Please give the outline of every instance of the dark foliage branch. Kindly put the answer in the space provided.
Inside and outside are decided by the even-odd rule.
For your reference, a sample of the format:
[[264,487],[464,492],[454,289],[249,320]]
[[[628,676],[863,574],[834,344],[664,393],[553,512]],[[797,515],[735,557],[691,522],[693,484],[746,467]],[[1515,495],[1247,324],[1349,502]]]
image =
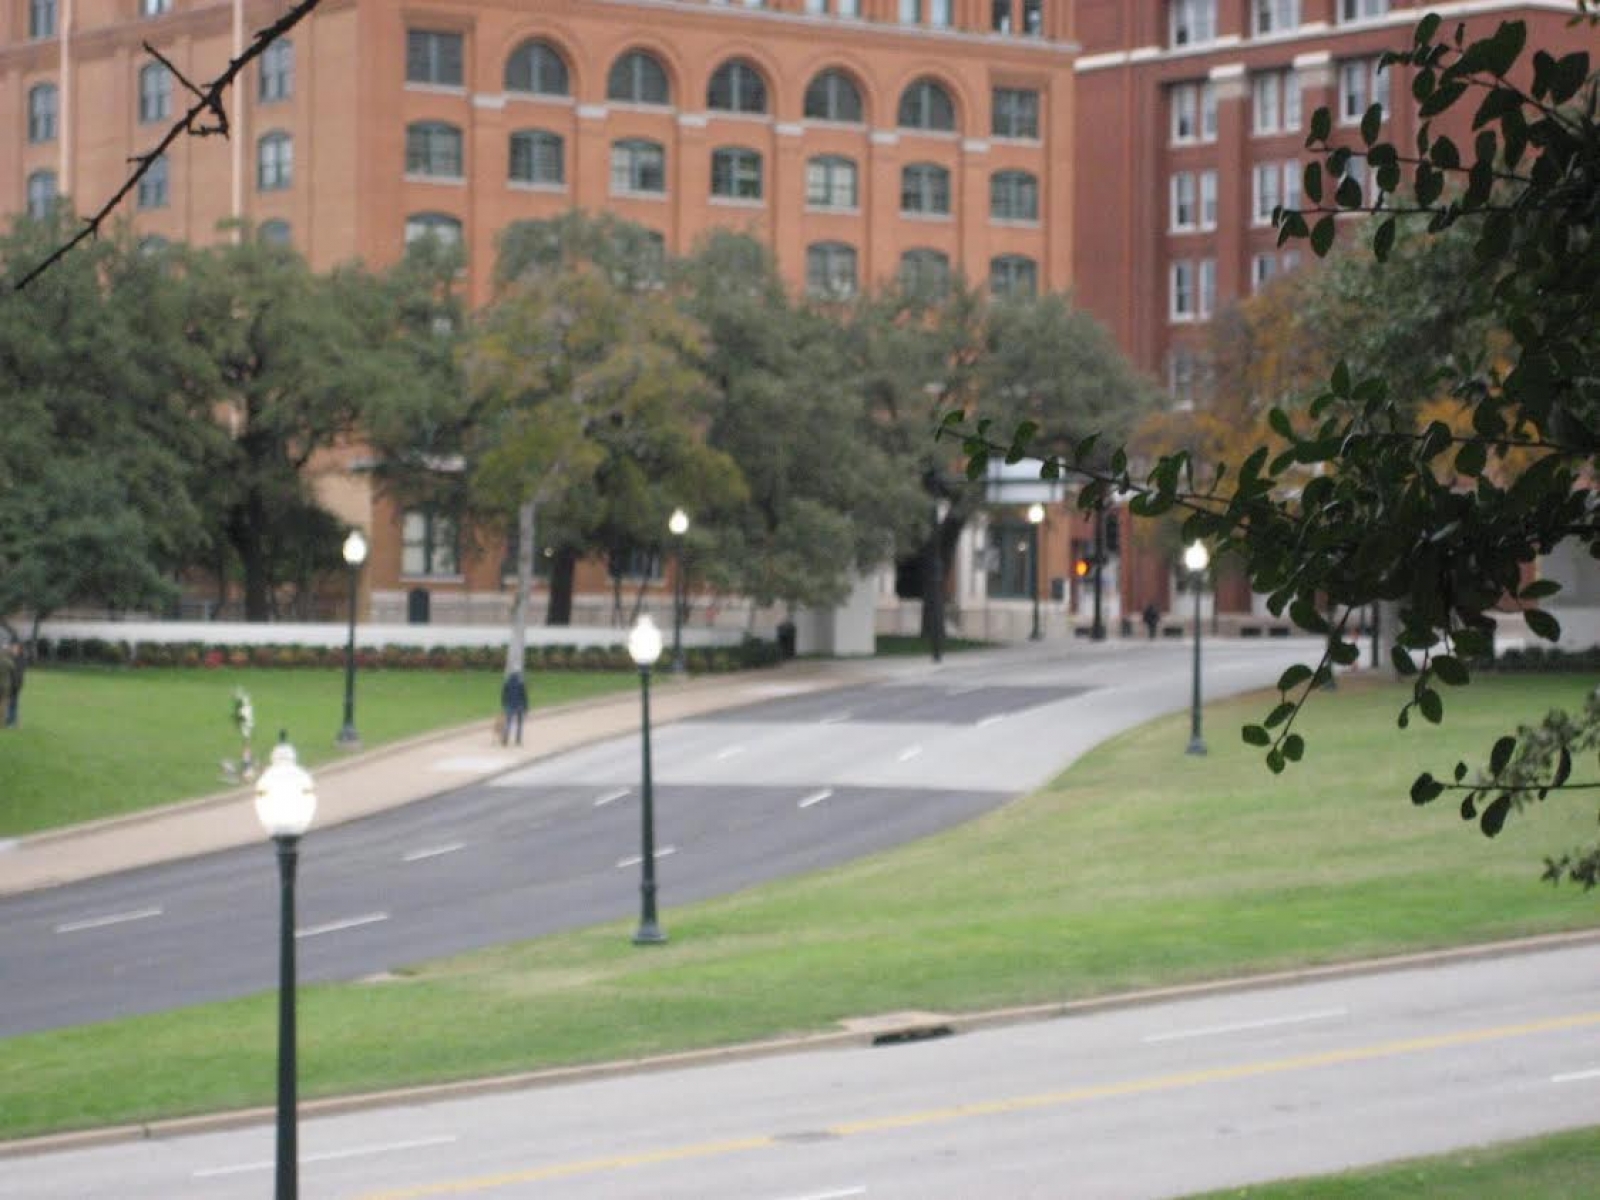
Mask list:
[[322,0],[299,0],[276,21],[258,30],[245,50],[229,61],[225,69],[211,81],[198,85],[186,78],[168,59],[146,42],[143,49],[167,68],[194,98],[188,109],[176,119],[152,149],[131,158],[131,172],[117,191],[87,219],[75,234],[19,279],[14,288],[22,290],[83,242],[98,236],[104,223],[152,167],[180,137],[230,136],[230,124],[224,103],[225,93],[245,68],[319,6]]
[[[1419,431],[1410,413],[1422,396],[1397,396],[1383,377],[1357,378],[1343,362],[1299,414],[1278,406],[1267,413],[1276,447],[1260,446],[1234,472],[1220,465],[1209,488],[1195,487],[1195,463],[1186,451],[1161,457],[1143,481],[1134,480],[1123,451],[1088,461],[1094,438],[1049,455],[1036,450],[1038,429],[1021,425],[1010,439],[994,436],[991,423],[952,412],[940,426],[940,436],[959,438],[975,478],[993,459],[1041,458],[1045,478],[1083,477],[1079,507],[1089,511],[1114,491],[1128,496],[1134,516],[1185,513],[1184,538],[1209,540],[1217,556],[1233,553],[1272,612],[1327,640],[1319,663],[1292,667],[1279,679],[1279,702],[1265,720],[1242,731],[1276,772],[1305,753],[1293,722],[1312,693],[1360,651],[1344,634],[1351,612],[1371,604],[1393,605],[1399,617],[1391,661],[1413,684],[1398,721],[1444,719],[1443,691],[1470,683],[1470,662],[1493,654],[1494,611],[1513,606],[1536,637],[1556,641],[1560,624],[1540,603],[1560,591],[1553,581],[1522,582],[1525,569],[1567,539],[1600,559],[1600,494],[1594,489],[1600,440],[1600,227],[1600,87],[1586,53],[1532,55],[1530,87],[1512,83],[1526,48],[1526,26],[1504,21],[1493,35],[1469,43],[1461,26],[1450,40],[1437,40],[1442,21],[1432,14],[1418,23],[1412,46],[1385,54],[1384,65],[1410,65],[1422,122],[1413,156],[1379,140],[1383,111],[1375,105],[1361,121],[1359,148],[1333,146],[1330,111],[1315,112],[1306,146],[1324,156],[1306,167],[1304,193],[1317,209],[1275,213],[1281,242],[1302,238],[1324,257],[1337,239],[1336,213],[1366,213],[1375,257],[1386,260],[1400,236],[1439,233],[1470,218],[1476,267],[1494,280],[1493,315],[1511,338],[1509,362],[1479,374],[1442,377],[1472,420],[1465,435],[1436,420]],[[1480,783],[1469,788],[1461,813],[1491,837],[1524,800],[1595,785],[1570,779],[1573,758],[1600,748],[1600,710],[1593,701],[1578,719],[1557,713],[1498,742]],[[1547,874],[1593,886],[1600,881],[1599,846],[1547,861]],[[1474,104],[1470,153],[1431,129],[1432,120],[1462,102]],[[1453,786],[1424,775],[1413,785],[1413,800],[1426,803]],[[1351,167],[1361,157],[1373,168],[1370,194]],[[1596,24],[1600,5],[1584,0],[1574,20]],[[1390,202],[1405,187],[1408,217]]]

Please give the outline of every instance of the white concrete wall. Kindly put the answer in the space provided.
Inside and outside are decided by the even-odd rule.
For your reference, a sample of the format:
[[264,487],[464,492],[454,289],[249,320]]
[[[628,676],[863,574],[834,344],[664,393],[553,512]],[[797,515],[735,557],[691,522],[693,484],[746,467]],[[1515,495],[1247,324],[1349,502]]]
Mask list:
[[[198,642],[210,645],[269,645],[344,646],[349,629],[345,623],[158,622],[152,621],[46,621],[39,632],[43,638],[100,639],[111,642],[185,643]],[[469,625],[357,624],[356,641],[361,647],[378,648],[387,645],[458,647],[506,646],[510,630],[499,626]],[[626,629],[594,626],[530,626],[527,631],[528,646],[618,646],[626,644]],[[735,646],[742,638],[740,631],[685,627],[682,642],[689,647]],[[670,612],[663,627],[669,645],[671,637]]]

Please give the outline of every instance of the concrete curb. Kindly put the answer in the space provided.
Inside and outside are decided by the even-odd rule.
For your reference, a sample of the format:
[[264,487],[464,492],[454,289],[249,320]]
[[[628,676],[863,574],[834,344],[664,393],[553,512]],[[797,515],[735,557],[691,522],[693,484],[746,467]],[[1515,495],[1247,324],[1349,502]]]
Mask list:
[[[301,1118],[338,1115],[406,1103],[435,1103],[465,1097],[607,1079],[626,1075],[753,1060],[801,1052],[892,1043],[1155,1004],[1168,1001],[1252,991],[1324,979],[1349,978],[1408,968],[1429,968],[1581,945],[1600,945],[1599,929],[1567,932],[1366,959],[1062,1001],[960,1014],[905,1013],[906,1021],[868,1020],[853,1028],[639,1058],[555,1068],[302,1101],[298,1107]],[[261,1107],[0,1141],[0,1159],[221,1131],[268,1123],[275,1118],[275,1108]]]

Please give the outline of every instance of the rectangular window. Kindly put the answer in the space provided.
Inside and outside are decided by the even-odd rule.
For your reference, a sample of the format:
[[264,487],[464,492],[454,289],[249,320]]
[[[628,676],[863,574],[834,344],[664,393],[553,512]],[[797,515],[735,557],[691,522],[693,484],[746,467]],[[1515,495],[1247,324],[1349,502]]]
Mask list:
[[827,10],[826,5],[826,0],[805,0],[804,11],[809,15],[825,15]]
[[845,18],[858,18],[860,14],[860,0],[836,0],[836,15]]
[[1003,34],[1009,34],[1012,30],[1013,21],[1012,10],[1012,0],[991,0],[991,30]]
[[464,79],[464,37],[458,33],[418,30],[407,31],[406,81],[410,83],[457,87],[462,86]]
[[1259,291],[1276,272],[1277,268],[1276,256],[1271,253],[1258,253],[1252,257],[1252,291]]
[[1216,0],[1169,0],[1169,28],[1170,46],[1179,46],[1203,44],[1216,40]]
[[920,0],[898,0],[898,19],[900,24],[919,24],[921,19]]
[[1302,201],[1301,183],[1302,179],[1302,170],[1299,161],[1290,161],[1282,163],[1282,204],[1287,209],[1300,209]]
[[1043,0],[1022,0],[1023,26],[1024,36],[1035,37],[1043,36]]
[[1340,0],[1339,13],[1341,22],[1350,22],[1376,18],[1388,12],[1390,7],[1389,0]]
[[1204,259],[1198,263],[1198,316],[1202,319],[1210,318],[1215,309],[1217,292],[1216,271],[1216,263],[1214,259]]
[[171,0],[141,0],[141,14],[146,17],[158,16],[169,12],[171,8]]
[[1296,133],[1301,132],[1303,120],[1302,90],[1300,79],[1297,73],[1291,70],[1284,73],[1283,116],[1283,132]]
[[1170,88],[1170,140],[1174,143],[1190,143],[1199,139],[1199,86],[1192,84],[1182,84]]
[[1194,264],[1189,261],[1179,260],[1171,263],[1169,274],[1170,291],[1169,302],[1169,316],[1172,321],[1192,321],[1196,314],[1196,282]]
[[57,0],[30,0],[29,9],[29,37],[35,39],[42,39],[57,36]]
[[850,161],[836,157],[821,157],[808,162],[806,176],[807,184],[806,203],[810,207],[854,210],[857,206],[857,174],[855,165]]
[[1273,210],[1282,203],[1281,186],[1281,172],[1279,163],[1264,163],[1253,166],[1253,198],[1252,223],[1259,226],[1270,224]]
[[154,160],[137,185],[137,204],[140,209],[156,209],[168,207],[169,199],[169,171],[167,158],[163,155]]
[[1038,532],[1035,526],[1021,522],[996,522],[989,530],[989,551],[986,557],[989,566],[986,592],[989,597],[1000,599],[1031,599],[1037,586],[1036,569],[1036,555]]
[[1360,122],[1370,104],[1380,104],[1387,114],[1390,102],[1390,83],[1388,71],[1380,69],[1378,58],[1343,61],[1339,66],[1339,115],[1342,123],[1353,124]]
[[935,27],[945,28],[950,26],[952,19],[952,0],[928,0],[928,16],[929,24]]
[[1297,28],[1300,22],[1300,0],[1254,0],[1254,33],[1261,35],[1286,32]]
[[1192,409],[1201,392],[1204,381],[1204,371],[1200,356],[1192,349],[1180,346],[1172,349],[1168,356],[1168,387],[1176,408],[1182,411]]
[[1275,134],[1283,128],[1283,91],[1285,72],[1275,71],[1256,74],[1252,79],[1252,98],[1253,132],[1257,134]]
[[1205,169],[1199,175],[1200,207],[1200,228],[1204,230],[1215,230],[1218,222],[1218,177],[1216,169]]
[[1201,140],[1208,143],[1216,141],[1218,134],[1218,105],[1217,90],[1215,84],[1208,82],[1200,87],[1201,121]]
[[1029,89],[1001,88],[993,88],[992,134],[997,137],[1037,140],[1039,136],[1039,92]]
[[453,577],[459,575],[458,542],[456,524],[451,518],[432,511],[407,511],[402,517],[402,575],[412,577]]
[[1170,229],[1175,232],[1185,232],[1194,230],[1198,223],[1196,181],[1194,174],[1189,172],[1182,172],[1172,175],[1170,183]]

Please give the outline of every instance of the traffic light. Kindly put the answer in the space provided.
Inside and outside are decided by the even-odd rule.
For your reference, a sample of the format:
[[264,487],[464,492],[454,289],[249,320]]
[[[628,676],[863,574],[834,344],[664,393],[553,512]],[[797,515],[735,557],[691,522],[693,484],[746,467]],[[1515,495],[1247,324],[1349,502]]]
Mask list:
[[1120,525],[1117,513],[1110,510],[1103,515],[1102,520],[1104,524],[1104,549],[1107,554],[1115,555],[1120,553]]
[[1074,567],[1074,573],[1077,578],[1086,578],[1091,572],[1093,564],[1091,558],[1087,556],[1080,556],[1075,560]]

